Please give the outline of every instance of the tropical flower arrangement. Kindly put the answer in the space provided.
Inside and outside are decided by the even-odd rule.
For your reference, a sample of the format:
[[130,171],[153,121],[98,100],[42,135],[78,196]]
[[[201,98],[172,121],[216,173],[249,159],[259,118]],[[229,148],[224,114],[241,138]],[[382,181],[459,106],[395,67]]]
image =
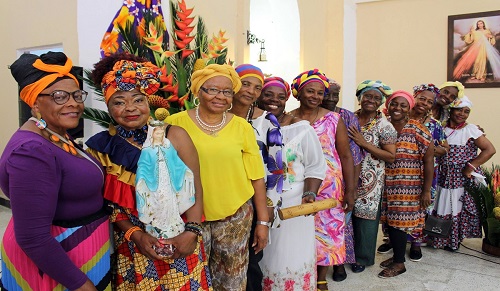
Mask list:
[[486,185],[479,183],[472,183],[466,187],[467,191],[473,196],[479,212],[481,221],[485,235],[485,242],[492,246],[500,248],[500,166],[493,164],[491,168],[483,168]]
[[[154,95],[149,96],[149,102],[152,116],[158,115],[156,119],[163,119],[170,114],[193,107],[193,97],[190,92],[190,75],[196,70],[213,63],[222,64],[226,63],[227,52],[225,32],[220,30],[217,34],[209,38],[203,19],[192,15],[194,9],[186,6],[185,0],[170,2],[172,33],[167,30],[161,6],[161,0],[124,0],[123,4],[110,25],[102,40],[100,49],[102,57],[118,52],[128,52],[145,58],[160,68],[162,72],[160,90]],[[92,120],[107,128],[112,121],[107,112],[102,110],[85,107],[84,118]],[[103,101],[102,93],[89,77],[90,71],[85,70],[85,81]]]

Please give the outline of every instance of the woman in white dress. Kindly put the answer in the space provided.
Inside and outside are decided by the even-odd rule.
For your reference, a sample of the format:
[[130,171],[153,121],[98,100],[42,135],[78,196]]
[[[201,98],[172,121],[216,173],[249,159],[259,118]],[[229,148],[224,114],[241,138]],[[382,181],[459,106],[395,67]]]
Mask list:
[[[272,113],[280,124],[283,144],[283,150],[274,151],[270,149],[268,162],[275,167],[268,168],[273,175],[268,176],[268,187],[282,187],[282,192],[268,191],[268,196],[273,202],[277,209],[313,202],[326,172],[326,164],[322,151],[320,143],[314,130],[307,122],[291,116],[284,112],[285,104],[290,94],[290,87],[284,80],[278,77],[272,77],[265,80],[261,95],[258,101],[259,107]],[[265,250],[263,259],[260,263],[264,276],[263,285],[263,290],[316,290],[316,257],[314,216],[301,216],[281,221],[276,214],[270,233],[270,243]]]

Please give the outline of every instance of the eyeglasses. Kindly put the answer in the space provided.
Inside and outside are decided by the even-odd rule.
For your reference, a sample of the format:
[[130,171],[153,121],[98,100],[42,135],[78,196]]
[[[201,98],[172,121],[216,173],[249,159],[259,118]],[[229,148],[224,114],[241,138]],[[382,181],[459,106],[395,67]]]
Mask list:
[[63,90],[56,90],[49,94],[39,94],[39,96],[51,96],[54,102],[59,105],[63,105],[69,101],[70,96],[72,96],[74,100],[78,103],[83,103],[86,99],[89,93],[83,90],[77,90],[72,92],[68,92]]
[[233,97],[234,94],[232,90],[220,90],[213,88],[209,88],[209,89],[202,87],[199,88],[204,91],[206,93],[212,96],[215,96],[221,93],[226,97]]
[[382,100],[383,99],[379,96],[368,94],[363,94],[362,98],[368,101],[374,101],[378,103],[380,103]]

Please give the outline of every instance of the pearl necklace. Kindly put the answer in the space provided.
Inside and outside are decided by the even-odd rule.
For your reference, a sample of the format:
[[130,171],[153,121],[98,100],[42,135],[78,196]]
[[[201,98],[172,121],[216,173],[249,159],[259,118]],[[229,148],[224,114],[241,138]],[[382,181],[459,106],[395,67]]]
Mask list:
[[217,137],[216,132],[222,129],[226,122],[226,112],[223,112],[223,116],[222,121],[218,124],[214,125],[210,125],[204,122],[201,118],[199,114],[199,107],[196,107],[195,114],[195,116],[196,120],[202,129],[206,131],[209,131],[211,135],[215,137],[216,135]]

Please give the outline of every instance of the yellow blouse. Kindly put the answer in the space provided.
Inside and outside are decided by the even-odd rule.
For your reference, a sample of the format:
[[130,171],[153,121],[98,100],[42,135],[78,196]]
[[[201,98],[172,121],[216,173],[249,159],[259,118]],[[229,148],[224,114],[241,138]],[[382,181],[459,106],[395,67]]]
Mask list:
[[186,110],[168,117],[165,122],[184,128],[191,137],[199,155],[201,180],[204,193],[203,197],[204,213],[207,221],[213,221],[223,219],[234,214],[240,207],[254,195],[254,190],[250,180],[257,180],[264,177],[264,167],[253,129],[249,123],[242,118],[234,116],[216,136],[212,136],[202,131],[188,115]]

